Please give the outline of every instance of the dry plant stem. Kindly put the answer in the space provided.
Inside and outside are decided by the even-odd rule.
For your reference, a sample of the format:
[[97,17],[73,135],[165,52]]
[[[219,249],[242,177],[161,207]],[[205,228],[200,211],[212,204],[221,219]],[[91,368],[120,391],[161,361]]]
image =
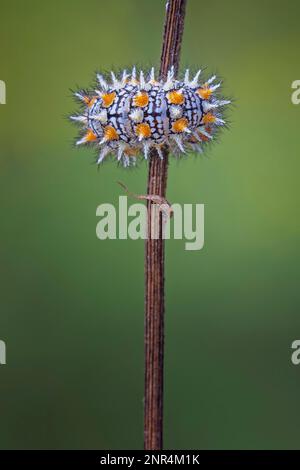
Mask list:
[[[144,450],[160,450],[163,446],[163,379],[164,357],[164,241],[161,236],[162,216],[160,216],[159,239],[153,239],[149,238],[151,223],[151,206],[154,202],[148,199],[148,238],[146,242],[145,265],[145,278],[146,282],[145,291],[145,369],[144,425]],[[170,67],[174,66],[176,74],[178,69],[185,14],[186,0],[169,0],[167,4],[160,69],[160,75],[165,77]],[[168,161],[168,150],[164,147],[163,152],[164,158],[160,159],[158,155],[153,153],[150,158],[149,166],[147,194],[166,198],[166,192]]]

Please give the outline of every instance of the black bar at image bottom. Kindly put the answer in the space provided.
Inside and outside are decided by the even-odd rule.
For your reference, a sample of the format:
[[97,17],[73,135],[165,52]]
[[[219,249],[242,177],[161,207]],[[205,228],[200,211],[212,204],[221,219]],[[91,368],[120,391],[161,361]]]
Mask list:
[[284,465],[284,469],[290,463],[298,463],[300,455],[299,451],[287,450],[206,450],[196,451],[192,450],[143,451],[134,450],[130,451],[116,450],[112,451],[94,450],[4,450],[0,452],[0,466],[2,469],[4,464],[21,465],[28,463],[41,466],[65,463],[69,465],[87,467],[87,466],[120,465],[126,468],[134,468],[145,465],[183,465],[200,466],[209,468],[213,465],[234,465],[242,466],[259,464],[272,465]]

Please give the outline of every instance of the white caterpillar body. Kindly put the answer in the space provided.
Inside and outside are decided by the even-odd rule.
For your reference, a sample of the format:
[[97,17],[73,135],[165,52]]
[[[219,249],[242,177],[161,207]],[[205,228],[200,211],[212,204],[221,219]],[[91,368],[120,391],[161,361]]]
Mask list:
[[101,163],[110,153],[125,165],[135,164],[138,155],[143,155],[146,160],[152,148],[156,148],[158,156],[163,159],[162,147],[167,145],[173,154],[181,154],[190,151],[202,153],[203,144],[212,139],[219,126],[223,126],[225,122],[221,116],[222,108],[231,102],[227,100],[219,100],[215,95],[215,91],[219,88],[220,83],[214,84],[216,77],[212,77],[203,84],[199,83],[200,70],[191,80],[189,76],[189,70],[186,70],[183,80],[174,79],[174,69],[169,70],[166,80],[157,80],[153,68],[146,78],[142,71],[137,75],[135,67],[129,75],[125,70],[119,79],[111,72],[111,83],[107,82],[102,76],[98,75],[99,88],[91,93],[78,92],[74,95],[84,103],[84,111],[70,118],[81,123],[84,129],[83,136],[77,141],[77,145],[88,143],[94,143],[99,149],[99,156],[96,163]]

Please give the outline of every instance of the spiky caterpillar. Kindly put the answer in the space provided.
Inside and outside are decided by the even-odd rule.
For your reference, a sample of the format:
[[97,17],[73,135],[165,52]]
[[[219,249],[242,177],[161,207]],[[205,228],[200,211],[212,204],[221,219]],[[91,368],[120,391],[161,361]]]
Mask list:
[[214,94],[221,83],[214,84],[216,77],[214,76],[204,83],[199,83],[200,69],[192,79],[189,78],[189,70],[186,70],[183,80],[174,79],[174,69],[169,70],[166,80],[157,80],[153,68],[146,79],[142,70],[138,75],[134,67],[130,75],[125,70],[119,79],[111,72],[111,83],[107,82],[101,75],[97,75],[100,88],[90,93],[76,92],[75,96],[84,103],[84,109],[82,113],[70,117],[84,126],[84,132],[77,144],[94,143],[101,150],[96,163],[101,163],[107,155],[112,154],[126,166],[135,164],[137,155],[142,154],[147,159],[151,149],[155,148],[160,158],[163,158],[162,146],[167,145],[173,154],[181,154],[190,151],[202,152],[203,143],[212,139],[218,127],[225,124],[221,112],[223,107],[231,101],[217,99]]

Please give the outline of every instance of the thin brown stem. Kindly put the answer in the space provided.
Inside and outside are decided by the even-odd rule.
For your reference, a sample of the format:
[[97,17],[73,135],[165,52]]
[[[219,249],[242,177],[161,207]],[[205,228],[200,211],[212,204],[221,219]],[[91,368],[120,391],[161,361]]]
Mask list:
[[[144,449],[149,450],[160,450],[163,446],[163,382],[164,360],[164,242],[162,238],[162,214],[159,218],[159,239],[151,239],[150,234],[153,216],[151,209],[155,202],[148,200],[148,238],[146,242],[145,255],[145,367],[144,427]],[[168,0],[166,8],[166,16],[164,28],[162,52],[161,57],[160,74],[164,78],[172,65],[176,74],[178,70],[180,53],[184,23],[186,0]],[[147,194],[158,196],[165,199],[166,195],[168,160],[168,148],[162,148],[164,159],[160,159],[156,152],[152,153],[149,161],[148,184]]]

